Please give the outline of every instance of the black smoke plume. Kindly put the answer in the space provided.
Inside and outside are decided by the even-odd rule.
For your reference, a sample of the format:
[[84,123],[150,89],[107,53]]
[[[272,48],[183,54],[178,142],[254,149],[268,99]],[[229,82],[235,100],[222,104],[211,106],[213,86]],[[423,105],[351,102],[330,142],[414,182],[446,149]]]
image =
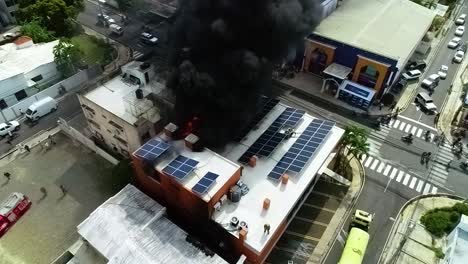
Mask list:
[[256,113],[260,94],[270,94],[272,65],[282,61],[287,55],[317,25],[319,7],[316,0],[182,0],[177,14],[177,18],[171,33],[172,49],[170,63],[174,70],[167,83],[167,87],[174,90],[176,97],[175,115],[176,121],[181,128],[192,130],[209,146],[221,146],[233,139]]

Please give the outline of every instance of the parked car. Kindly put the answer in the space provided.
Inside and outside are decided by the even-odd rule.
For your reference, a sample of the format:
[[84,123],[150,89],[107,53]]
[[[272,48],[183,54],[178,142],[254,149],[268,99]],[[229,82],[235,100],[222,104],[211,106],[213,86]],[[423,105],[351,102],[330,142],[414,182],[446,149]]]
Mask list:
[[123,35],[123,28],[120,26],[116,24],[110,24],[109,28],[110,32],[119,36]]
[[34,103],[30,106],[28,108],[25,115],[28,119],[33,121],[37,120],[41,117],[51,112],[54,112],[58,107],[58,102],[54,99],[51,97],[46,97]]
[[425,92],[420,92],[416,97],[415,102],[422,108],[420,109],[430,114],[434,114],[437,113],[437,107],[434,103],[431,97]]
[[454,54],[453,61],[453,62],[460,63],[461,63],[462,59],[463,61],[464,55],[465,53],[463,51],[459,50]]
[[457,50],[462,50],[460,51],[466,52],[467,50],[467,43],[466,42],[460,46]]
[[29,198],[25,195],[21,193],[14,192],[9,195],[0,205],[0,237],[2,237],[26,212],[30,208],[32,203]]
[[448,70],[449,69],[448,66],[444,65],[443,64],[438,72],[438,76],[439,75],[441,79],[446,79]]
[[448,47],[453,49],[457,48],[460,44],[461,38],[457,37],[455,37],[448,43]]
[[0,126],[0,137],[5,137],[9,132],[18,131],[20,128],[20,124],[18,121],[14,120],[6,123],[1,123]]
[[403,88],[407,85],[408,82],[409,81],[404,78],[400,78],[399,81],[392,86],[391,91],[395,93],[400,93]]
[[151,45],[153,45],[157,44],[158,40],[159,39],[155,37],[151,34],[146,32],[143,32],[140,37],[140,39],[143,43]]
[[112,24],[115,24],[116,22],[113,18],[106,14],[104,14],[98,13],[98,21],[105,25],[106,26],[108,26]]
[[465,27],[463,26],[458,26],[455,31],[455,35],[457,36],[461,36],[459,37],[463,36]]
[[406,69],[409,70],[414,70],[416,69],[421,71],[421,73],[425,69],[427,65],[425,61],[419,60],[421,61],[413,61],[407,64]]
[[437,74],[431,74],[431,75],[422,81],[421,85],[422,87],[427,89],[431,89],[435,88],[438,84],[440,79],[440,76]]
[[413,80],[417,80],[422,74],[423,73],[419,70],[410,70],[409,72],[403,73],[402,78],[407,80],[408,81]]
[[457,20],[455,22],[456,25],[463,25],[465,23],[466,17],[468,15],[464,14],[461,14]]

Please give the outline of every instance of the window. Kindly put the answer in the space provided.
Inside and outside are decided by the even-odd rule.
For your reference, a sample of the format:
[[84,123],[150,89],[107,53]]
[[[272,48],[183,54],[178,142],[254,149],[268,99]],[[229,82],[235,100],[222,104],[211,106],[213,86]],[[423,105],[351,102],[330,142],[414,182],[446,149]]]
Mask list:
[[141,142],[144,143],[148,140],[150,139],[150,135],[149,131],[147,132],[141,136]]
[[104,115],[101,116],[105,119],[106,119],[108,118]]
[[86,105],[83,104],[82,107],[92,114],[95,115],[95,110]]
[[25,91],[26,90],[21,90],[15,93],[16,100],[17,99],[19,101],[27,97],[27,95]]
[[109,120],[109,124],[113,125],[115,127],[120,130],[123,130],[123,127],[111,120],[110,122]]
[[43,76],[40,74],[30,79],[33,80],[31,81],[37,82],[43,79]]
[[0,103],[0,109],[4,109],[9,107],[8,106],[3,98],[2,100],[1,98]]
[[88,119],[89,124],[90,123],[99,130],[100,129],[100,125],[98,123],[91,119]]
[[128,145],[127,141],[126,141],[123,139],[115,135],[114,134],[114,138],[122,144],[126,146]]
[[125,149],[121,148],[120,151],[124,156],[129,157],[129,152]]
[[7,7],[10,7],[15,5],[16,4],[14,0],[5,0],[5,3]]

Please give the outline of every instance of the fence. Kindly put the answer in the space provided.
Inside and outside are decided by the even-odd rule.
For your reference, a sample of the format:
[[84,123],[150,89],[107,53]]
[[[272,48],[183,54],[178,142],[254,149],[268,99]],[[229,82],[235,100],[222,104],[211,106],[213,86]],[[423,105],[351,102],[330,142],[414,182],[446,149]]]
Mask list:
[[19,117],[31,104],[45,97],[49,96],[54,98],[61,95],[61,90],[70,91],[75,89],[80,88],[89,80],[88,71],[90,70],[84,70],[52,86],[37,93],[32,96],[27,98],[8,108],[4,109],[0,111],[0,123],[9,121]]
[[74,139],[78,141],[99,155],[113,164],[116,165],[120,162],[119,161],[100,148],[90,139],[68,124],[67,121],[62,118],[59,118],[58,124],[62,131],[69,136]]

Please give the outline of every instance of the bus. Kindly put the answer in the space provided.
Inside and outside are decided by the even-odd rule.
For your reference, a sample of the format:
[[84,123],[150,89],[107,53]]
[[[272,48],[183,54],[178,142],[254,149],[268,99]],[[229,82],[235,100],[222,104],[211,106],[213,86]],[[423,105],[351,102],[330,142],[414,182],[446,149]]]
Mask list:
[[349,235],[348,235],[343,252],[339,261],[338,264],[361,264],[363,260],[370,237],[368,231],[370,225],[374,216],[364,211],[360,210],[356,210],[351,222]]

